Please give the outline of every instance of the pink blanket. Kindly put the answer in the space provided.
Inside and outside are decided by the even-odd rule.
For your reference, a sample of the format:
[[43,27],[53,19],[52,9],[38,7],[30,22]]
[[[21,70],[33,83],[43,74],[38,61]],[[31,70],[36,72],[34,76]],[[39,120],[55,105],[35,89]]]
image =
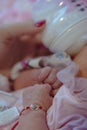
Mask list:
[[31,13],[32,3],[36,0],[0,0],[0,25],[7,24],[12,24],[18,22],[22,22],[28,20],[30,17],[31,19]]
[[62,80],[63,85],[60,89],[55,96],[53,101],[53,105],[51,107],[48,111],[47,120],[48,118],[48,125],[50,129],[51,130],[87,130],[87,79],[79,78],[75,78],[76,72],[77,72],[77,68],[76,68],[75,64],[73,64],[71,65],[65,69],[59,72],[58,75],[57,75],[60,80],[61,82]]
[[13,35],[14,36],[18,34],[23,34],[29,31],[29,21],[31,18],[31,13],[32,5],[35,0],[0,0],[0,41],[2,41],[7,38],[10,38],[8,37]]
[[[53,103],[49,110],[48,109],[47,116],[47,122],[50,130],[87,130],[87,79],[79,78],[75,78],[75,76],[77,72],[77,68],[74,63],[72,64],[58,73],[57,75],[60,81],[62,81],[63,85],[59,90],[55,96],[53,100]],[[10,94],[7,99],[5,96],[5,94],[1,94],[0,92],[0,97],[4,97],[2,98],[0,98],[0,102],[2,102],[1,106],[2,104],[6,105],[10,107],[15,106],[18,108],[18,113],[22,108],[22,99],[23,93],[25,89],[24,90],[18,91],[14,93],[13,92],[11,96]],[[14,120],[14,122],[9,125],[8,125],[5,127],[0,128],[0,130],[10,130],[10,129],[15,122]],[[12,96],[12,98],[10,97]],[[27,118],[26,120],[28,120]]]
[[[75,74],[77,73],[77,69],[75,65],[73,64],[67,68],[59,72],[57,76],[63,84],[63,85],[59,90],[55,96],[53,102],[53,104],[48,111],[47,115],[47,119],[48,125],[50,130],[87,130],[87,79],[79,78],[75,78]],[[12,33],[12,32],[15,33],[15,30],[20,32],[22,31],[20,27],[19,30],[14,29],[15,26],[13,25],[20,25],[20,23],[24,23],[31,18],[31,5],[34,0],[0,0],[0,40],[2,40]],[[22,90],[12,93],[6,93],[2,91],[0,91],[0,130],[10,130],[18,118],[19,117],[19,113],[21,110],[23,106],[22,99],[24,90]],[[6,118],[6,114],[2,113],[5,111],[3,110],[8,110],[10,109],[13,113],[13,116],[12,113],[6,112],[10,114]],[[12,111],[11,107],[12,108],[13,108],[14,111]],[[13,107],[14,105],[15,107],[14,109]],[[10,120],[11,118],[12,116],[12,120]],[[24,27],[23,30],[24,32]],[[9,117],[10,115],[10,119]]]

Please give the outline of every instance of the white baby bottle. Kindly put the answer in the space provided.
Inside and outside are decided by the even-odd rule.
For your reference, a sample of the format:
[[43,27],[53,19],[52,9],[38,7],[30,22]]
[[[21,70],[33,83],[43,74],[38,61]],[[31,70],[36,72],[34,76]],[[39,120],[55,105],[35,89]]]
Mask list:
[[33,14],[33,19],[36,23],[37,22],[41,20],[46,20],[46,27],[44,31],[42,33],[42,40],[43,42],[51,51],[56,52],[59,50],[62,51],[66,51],[68,54],[73,55],[77,53],[81,48],[83,46],[87,43],[87,0],[36,0],[36,2],[34,4],[32,12]]

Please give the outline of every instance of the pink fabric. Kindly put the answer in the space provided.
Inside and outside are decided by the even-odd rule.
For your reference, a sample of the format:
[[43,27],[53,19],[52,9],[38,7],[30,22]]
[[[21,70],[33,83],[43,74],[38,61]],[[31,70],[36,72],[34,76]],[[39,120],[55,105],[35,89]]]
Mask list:
[[31,13],[33,2],[36,0],[0,0],[0,42],[4,42],[6,39],[10,39],[9,38],[14,36],[14,37],[18,35],[22,35],[28,33],[29,31],[30,26],[29,23],[30,22],[32,18],[31,15],[32,17]]
[[[0,106],[6,106],[6,109],[10,108],[14,106],[18,109],[19,113],[20,113],[20,112],[23,108],[23,101],[22,103],[23,95],[23,91],[25,90],[19,90],[21,91],[17,91],[13,93],[8,93],[1,91],[0,92]],[[11,130],[11,129],[16,122],[14,119],[14,122],[11,123],[10,121],[8,125],[7,125],[2,126],[4,127],[0,126],[0,130]]]
[[32,3],[36,0],[0,0],[0,22],[1,26],[3,24],[10,24],[18,22],[22,22],[30,18],[31,18],[31,13]]
[[75,76],[77,69],[75,65],[76,64],[73,64],[71,65],[65,69],[59,72],[58,75],[57,75],[60,80],[61,82],[62,80],[63,85],[57,93],[55,97],[54,96],[53,104],[49,110],[48,111],[47,120],[48,118],[48,125],[50,129],[51,130],[87,130],[87,79],[79,78],[75,78]]
[[[57,75],[59,79],[59,80],[63,82],[63,85],[59,90],[55,96],[53,100],[53,104],[48,111],[47,116],[47,122],[50,130],[87,130],[87,79],[80,78],[76,78],[75,76],[78,70],[74,63],[73,63],[66,68],[59,72]],[[25,89],[24,90],[18,91],[12,94],[14,99],[15,100],[10,99],[8,100],[4,98],[2,99],[8,103],[11,107],[11,104],[14,105],[18,108],[19,112],[22,108],[23,106],[22,97],[23,99],[23,93]],[[3,128],[1,129],[4,130],[10,130],[12,126],[15,122],[14,123],[10,125]],[[14,103],[12,104],[12,101]],[[26,120],[28,120],[27,118]]]
[[29,30],[30,25],[28,24],[31,22],[28,22],[32,19],[31,10],[32,12],[32,8],[33,2],[36,0],[0,0],[0,42],[2,42],[12,36],[19,35],[26,33],[28,33],[30,29]]
[[[48,125],[50,130],[87,130],[87,79],[79,78],[75,78],[75,74],[77,73],[77,69],[75,65],[74,64],[59,72],[57,76],[63,83],[63,85],[54,97],[53,104],[48,111],[47,118]],[[7,25],[7,24],[11,25],[15,23],[20,23],[25,21],[31,18],[31,12],[32,2],[36,1],[34,0],[0,0],[0,27],[2,27],[2,25]],[[8,107],[16,106],[20,112],[23,106],[22,101],[23,95],[23,91],[25,90],[21,90],[14,93],[11,94],[13,95],[9,95],[0,91],[0,107],[1,105],[6,107],[5,109],[10,108]],[[11,124],[9,124],[8,126],[1,128],[0,126],[0,130],[10,130],[12,126],[15,122]],[[86,0],[83,1],[86,3]],[[28,120],[27,118],[26,120]]]

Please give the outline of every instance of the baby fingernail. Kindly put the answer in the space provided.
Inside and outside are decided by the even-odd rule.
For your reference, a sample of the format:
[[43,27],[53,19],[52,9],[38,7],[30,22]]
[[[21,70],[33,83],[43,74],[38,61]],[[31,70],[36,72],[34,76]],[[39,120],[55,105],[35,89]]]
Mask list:
[[43,20],[42,21],[35,23],[36,28],[37,27],[40,27],[44,25],[46,22],[47,21]]

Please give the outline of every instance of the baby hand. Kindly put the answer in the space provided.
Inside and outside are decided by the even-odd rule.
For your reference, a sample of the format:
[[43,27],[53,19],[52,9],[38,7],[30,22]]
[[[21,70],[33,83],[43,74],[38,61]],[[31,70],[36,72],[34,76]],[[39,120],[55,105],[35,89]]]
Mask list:
[[50,96],[51,86],[47,84],[40,84],[42,85],[37,84],[32,86],[31,86],[25,89],[23,95],[23,103],[24,107],[29,106],[31,104],[37,104],[41,106],[46,110],[48,110],[48,109],[52,103],[52,97]]
[[43,67],[45,68],[41,69],[41,71],[38,77],[39,81],[40,82],[47,83],[51,85],[53,89],[56,89],[60,87],[61,85],[61,83],[58,79],[56,75],[58,71],[57,70],[57,69],[50,67],[46,66],[48,67]]
[[51,85],[53,89],[59,88],[61,85],[60,81],[58,80],[56,76],[57,72],[57,70],[51,67],[46,67],[38,69],[33,69],[27,70],[23,72],[22,71],[14,82],[14,88],[15,90],[23,88],[29,86],[37,84],[45,84],[46,83]]

